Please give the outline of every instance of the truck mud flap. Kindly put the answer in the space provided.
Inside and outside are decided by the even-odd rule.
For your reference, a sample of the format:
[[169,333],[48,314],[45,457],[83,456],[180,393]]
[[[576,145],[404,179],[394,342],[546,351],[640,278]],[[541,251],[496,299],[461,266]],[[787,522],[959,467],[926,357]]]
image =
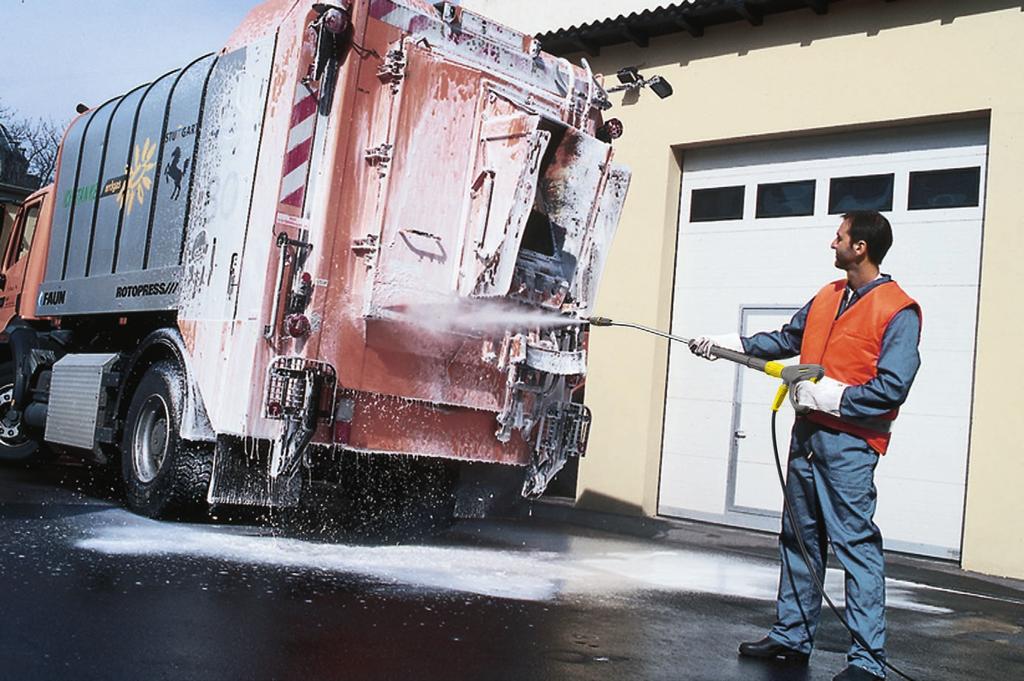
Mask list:
[[208,498],[209,504],[221,504],[286,508],[297,507],[301,495],[302,481],[301,471],[289,476],[271,477],[271,471],[274,443],[267,440],[246,439],[229,436],[219,436],[216,443],[212,478]]

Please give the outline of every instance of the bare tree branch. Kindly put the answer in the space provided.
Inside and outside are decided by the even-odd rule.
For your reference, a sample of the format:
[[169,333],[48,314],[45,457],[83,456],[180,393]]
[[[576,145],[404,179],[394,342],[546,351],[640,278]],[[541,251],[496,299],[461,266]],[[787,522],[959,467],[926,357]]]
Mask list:
[[56,124],[50,119],[38,118],[33,120],[24,120],[17,126],[22,148],[28,161],[28,172],[39,178],[40,186],[47,184],[53,180],[61,134]]
[[27,162],[27,168],[13,168],[14,165],[22,165],[14,159],[0,159],[0,173],[11,183],[35,187],[42,186],[53,181],[59,144],[61,139],[62,127],[49,118],[30,118],[18,116],[14,109],[0,100],[0,125],[3,125],[15,150],[19,151]]

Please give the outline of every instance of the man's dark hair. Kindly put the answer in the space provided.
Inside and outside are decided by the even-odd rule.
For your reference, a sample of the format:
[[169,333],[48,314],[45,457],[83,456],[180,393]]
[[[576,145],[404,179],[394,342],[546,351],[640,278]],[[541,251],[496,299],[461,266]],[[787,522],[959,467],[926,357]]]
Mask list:
[[868,250],[868,258],[874,265],[880,265],[891,246],[893,242],[893,237],[890,222],[877,211],[853,211],[843,215],[843,220],[849,220],[850,224],[849,232],[851,244],[861,241],[866,243]]

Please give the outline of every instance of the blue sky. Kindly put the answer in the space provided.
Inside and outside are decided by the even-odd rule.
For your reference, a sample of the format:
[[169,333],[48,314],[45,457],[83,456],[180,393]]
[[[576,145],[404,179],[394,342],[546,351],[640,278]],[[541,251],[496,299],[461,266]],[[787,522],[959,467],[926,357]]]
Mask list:
[[0,100],[24,116],[48,116],[61,123],[70,119],[78,102],[95,105],[185,64],[196,56],[219,49],[257,0],[0,0],[0,26],[5,34],[0,43]]

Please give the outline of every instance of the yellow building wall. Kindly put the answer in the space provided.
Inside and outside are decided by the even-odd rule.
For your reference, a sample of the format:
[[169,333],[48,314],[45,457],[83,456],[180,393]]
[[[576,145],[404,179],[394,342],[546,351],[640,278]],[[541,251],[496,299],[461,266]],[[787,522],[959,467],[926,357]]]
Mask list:
[[[1024,366],[1016,359],[1024,333],[1018,278],[1024,256],[1024,222],[1018,199],[1024,170],[1024,89],[1019,78],[1024,61],[1024,13],[1010,2],[937,0],[888,3],[851,0],[832,4],[824,17],[806,10],[768,16],[759,28],[742,22],[709,28],[699,40],[682,33],[652,40],[648,48],[625,45],[608,48],[590,61],[597,71],[612,73],[621,66],[640,64],[645,75],[662,74],[675,86],[675,96],[663,102],[646,90],[634,104],[618,104],[610,113],[625,122],[626,135],[617,145],[617,159],[631,165],[634,175],[622,223],[610,257],[596,310],[599,314],[667,329],[669,325],[682,158],[688,146],[895,124],[965,115],[991,116],[990,162],[986,201],[976,371],[963,557],[963,567],[986,573],[1024,578],[1024,534],[1018,527],[1024,512],[1024,447],[1012,426],[1021,416]],[[613,327],[592,332],[587,400],[595,415],[588,454],[580,463],[578,505],[594,509],[648,515],[656,514],[668,351],[666,341]]]

